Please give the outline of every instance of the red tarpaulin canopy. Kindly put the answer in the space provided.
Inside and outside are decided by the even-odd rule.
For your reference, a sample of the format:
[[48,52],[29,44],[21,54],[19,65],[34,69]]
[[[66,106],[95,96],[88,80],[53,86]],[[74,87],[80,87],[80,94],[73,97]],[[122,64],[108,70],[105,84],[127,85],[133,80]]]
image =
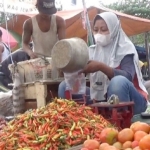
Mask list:
[[[109,9],[102,7],[92,7],[88,8],[88,13],[90,20],[91,21],[92,21],[96,14],[106,11],[110,11],[115,13],[119,16],[122,26],[123,29],[128,36],[131,36],[150,31],[150,20],[132,16],[130,15],[125,14]],[[81,14],[83,11],[83,9],[79,9],[77,10],[65,11],[61,11],[57,12],[57,15],[63,17],[66,21],[66,34],[67,38],[74,37],[79,37],[83,39],[86,39],[87,35],[86,29],[85,31],[82,26]],[[18,15],[14,18],[9,20],[8,23],[8,28],[13,31],[16,32],[21,35],[22,34],[23,24],[25,20],[29,18],[35,16],[33,15]],[[2,26],[5,27],[5,25]]]

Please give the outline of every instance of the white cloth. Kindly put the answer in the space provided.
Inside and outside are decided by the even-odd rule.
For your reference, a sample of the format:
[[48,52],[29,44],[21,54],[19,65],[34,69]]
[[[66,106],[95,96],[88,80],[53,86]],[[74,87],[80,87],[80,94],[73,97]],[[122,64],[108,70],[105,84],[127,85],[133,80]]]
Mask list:
[[[133,54],[134,56],[134,63],[137,76],[138,80],[139,86],[143,91],[147,93],[146,89],[143,84],[143,80],[141,72],[139,65],[139,60],[137,52],[133,44],[123,31],[119,20],[115,14],[111,12],[103,12],[105,13],[97,14],[102,18],[103,18],[107,25],[109,30],[112,41],[110,44],[104,47],[98,44],[94,45],[89,48],[89,54],[90,60],[95,60],[103,63],[113,68],[117,68],[120,64],[122,59],[127,55],[129,54]],[[108,84],[109,86],[109,80],[105,74],[100,71],[90,74],[91,88],[91,97],[92,99],[103,100],[104,98],[105,93],[106,95]],[[98,83],[99,85],[95,84]]]
[[9,56],[10,52],[8,46],[4,43],[0,43],[3,45],[4,49],[3,53],[2,54],[2,61],[3,61]]

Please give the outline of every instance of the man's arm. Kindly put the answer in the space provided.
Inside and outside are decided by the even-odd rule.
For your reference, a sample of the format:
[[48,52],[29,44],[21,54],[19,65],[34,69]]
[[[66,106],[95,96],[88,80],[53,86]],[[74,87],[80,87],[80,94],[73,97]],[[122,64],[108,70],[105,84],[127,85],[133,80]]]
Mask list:
[[33,51],[30,49],[29,44],[31,39],[32,33],[32,24],[31,19],[29,20],[30,19],[26,20],[23,26],[23,30],[22,39],[23,43],[22,44],[23,49],[30,57],[31,58],[36,58],[34,55]]
[[0,64],[2,61],[2,54],[4,50],[4,47],[1,43],[0,46]]
[[64,19],[58,16],[57,17],[56,19],[57,23],[57,32],[59,40],[64,39],[66,36],[66,24]]

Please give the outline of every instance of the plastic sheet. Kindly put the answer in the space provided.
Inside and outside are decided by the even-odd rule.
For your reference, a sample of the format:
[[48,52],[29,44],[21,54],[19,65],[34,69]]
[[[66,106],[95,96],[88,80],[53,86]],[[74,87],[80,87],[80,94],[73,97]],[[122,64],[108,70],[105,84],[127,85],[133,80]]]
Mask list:
[[78,72],[72,73],[64,73],[64,76],[66,84],[66,90],[69,90],[73,93],[71,94],[85,94],[86,90],[86,79],[84,74],[82,73],[83,74],[79,74],[79,70]]

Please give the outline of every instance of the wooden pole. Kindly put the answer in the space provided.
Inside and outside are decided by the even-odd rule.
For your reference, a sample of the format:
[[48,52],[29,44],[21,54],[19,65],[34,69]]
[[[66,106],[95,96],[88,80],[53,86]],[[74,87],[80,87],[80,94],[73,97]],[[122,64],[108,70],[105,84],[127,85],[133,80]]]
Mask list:
[[147,31],[145,34],[145,45],[146,53],[146,57],[148,65],[148,77],[147,77],[149,81],[150,77],[150,53],[149,40],[149,34]]

